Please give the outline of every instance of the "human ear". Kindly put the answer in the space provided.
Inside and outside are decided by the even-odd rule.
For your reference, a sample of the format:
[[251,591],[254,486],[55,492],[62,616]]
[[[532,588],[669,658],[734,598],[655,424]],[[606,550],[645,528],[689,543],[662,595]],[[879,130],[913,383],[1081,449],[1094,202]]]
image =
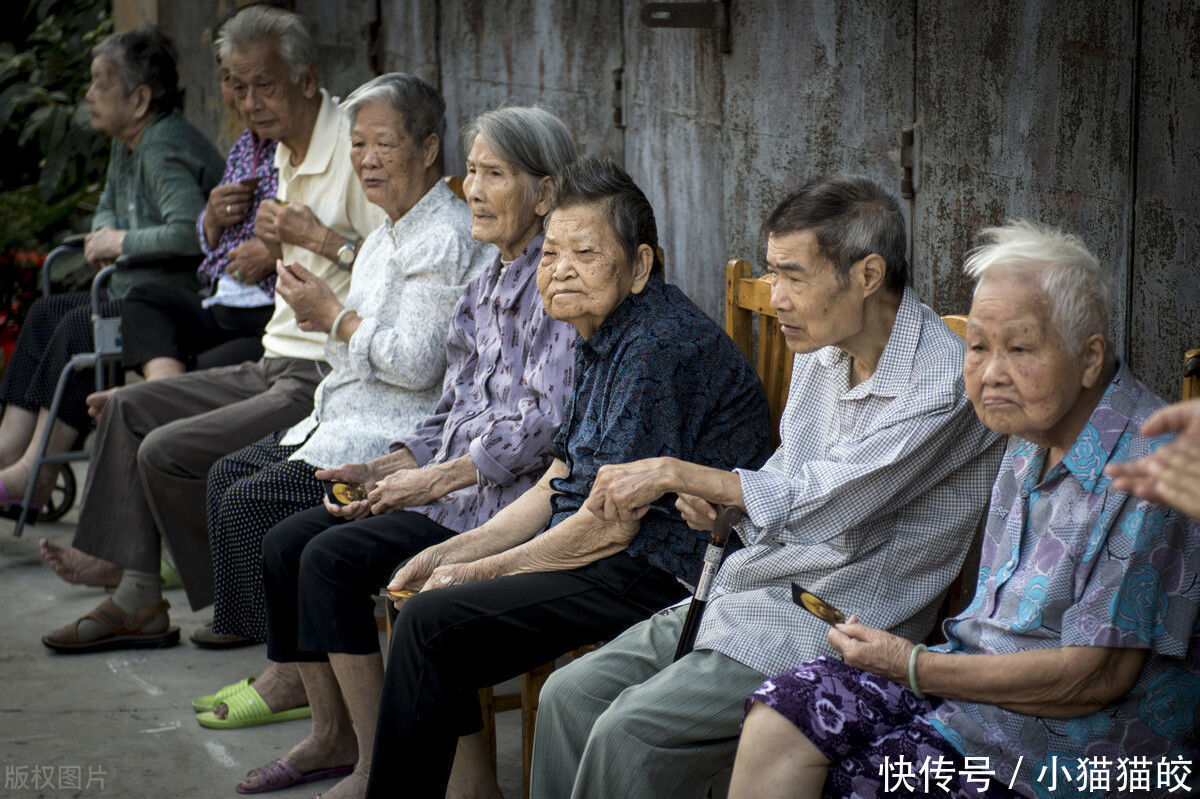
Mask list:
[[317,77],[316,64],[309,63],[305,68],[301,75],[300,82],[299,82],[304,96],[310,98],[316,96],[319,92],[319,85]]
[[431,167],[436,161],[440,146],[440,139],[436,133],[431,133],[427,135],[422,143],[422,148],[423,166],[427,169]]
[[1081,378],[1081,382],[1084,388],[1091,388],[1095,386],[1105,371],[1105,365],[1108,359],[1108,343],[1102,334],[1097,333],[1088,337],[1084,345],[1082,356],[1084,366]]
[[548,176],[543,176],[537,183],[535,187],[535,194],[536,198],[535,207],[535,214],[544,218],[549,212],[550,208],[550,201],[552,193],[552,179]]
[[142,84],[137,87],[131,95],[133,100],[135,115],[140,118],[148,113],[151,99],[151,90],[148,85]]
[[862,284],[864,293],[868,295],[880,289],[884,284],[886,273],[886,263],[880,255],[872,253],[861,260],[858,265],[861,265]]
[[644,243],[639,245],[634,257],[633,261],[630,265],[633,275],[633,279],[630,293],[637,294],[643,290],[650,277],[653,268],[655,255],[653,248]]

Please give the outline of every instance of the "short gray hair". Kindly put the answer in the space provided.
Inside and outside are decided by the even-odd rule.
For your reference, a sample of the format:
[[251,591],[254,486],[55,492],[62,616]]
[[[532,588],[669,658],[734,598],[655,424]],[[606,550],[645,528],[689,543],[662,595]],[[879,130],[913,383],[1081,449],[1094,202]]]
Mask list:
[[418,145],[431,134],[436,134],[440,142],[435,164],[440,173],[443,169],[443,147],[446,125],[444,116],[445,102],[437,90],[420,78],[407,73],[394,72],[379,76],[359,86],[341,104],[341,108],[348,116],[353,127],[360,109],[366,105],[376,102],[386,102],[402,116],[405,132]]
[[140,86],[145,85],[150,89],[149,109],[157,113],[170,111],[181,106],[182,93],[178,86],[177,53],[172,41],[161,29],[152,26],[110,34],[93,48],[91,55],[108,59],[116,70],[121,87],[127,97]]
[[998,227],[987,228],[980,233],[981,244],[969,254],[963,268],[965,274],[976,281],[976,290],[989,277],[1013,270],[1036,278],[1051,307],[1051,322],[1070,350],[1076,354],[1082,353],[1087,339],[1097,333],[1108,339],[1107,328],[1113,305],[1113,286],[1111,277],[1079,238],[1054,228],[1025,220],[1015,220]]
[[556,115],[542,108],[513,106],[496,109],[482,113],[463,129],[464,140],[470,142],[480,135],[487,140],[501,158],[538,179],[555,174],[575,160],[578,151],[568,129]]
[[292,81],[297,83],[309,64],[316,62],[316,46],[303,19],[297,14],[267,5],[247,6],[222,24],[215,46],[218,58],[228,60],[232,50],[263,39],[271,39],[277,42],[279,55],[288,68]]

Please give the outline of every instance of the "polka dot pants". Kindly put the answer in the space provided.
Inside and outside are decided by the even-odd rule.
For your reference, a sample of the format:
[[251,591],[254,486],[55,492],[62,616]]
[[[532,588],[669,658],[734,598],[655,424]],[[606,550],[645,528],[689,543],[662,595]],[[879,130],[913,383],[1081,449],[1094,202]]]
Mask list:
[[236,634],[258,641],[266,641],[266,615],[261,546],[264,535],[277,524],[295,513],[320,504],[323,491],[320,483],[313,475],[316,467],[304,461],[287,459],[298,447],[278,444],[284,431],[278,431],[217,461],[209,472],[207,492],[208,524],[215,586],[214,633]]

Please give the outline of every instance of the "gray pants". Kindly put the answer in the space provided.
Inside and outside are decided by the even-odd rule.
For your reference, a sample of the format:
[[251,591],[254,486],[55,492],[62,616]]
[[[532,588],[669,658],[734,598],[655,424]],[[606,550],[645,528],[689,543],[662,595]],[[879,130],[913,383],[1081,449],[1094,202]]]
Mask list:
[[536,722],[531,788],[533,799],[644,797],[648,799],[704,797],[714,776],[732,764],[739,736],[745,698],[765,681],[768,676],[712,650],[695,651],[676,663],[672,662],[687,606],[660,612],[626,631],[600,649],[553,673],[541,691]]
[[305,359],[265,358],[258,361],[200,371],[123,388],[111,395],[99,422],[74,545],[82,551],[133,570],[157,572],[161,554],[160,535],[165,538],[194,610],[212,603],[213,580],[205,511],[205,493],[208,470],[219,458],[254,442],[274,431],[295,424],[309,415],[321,364]]

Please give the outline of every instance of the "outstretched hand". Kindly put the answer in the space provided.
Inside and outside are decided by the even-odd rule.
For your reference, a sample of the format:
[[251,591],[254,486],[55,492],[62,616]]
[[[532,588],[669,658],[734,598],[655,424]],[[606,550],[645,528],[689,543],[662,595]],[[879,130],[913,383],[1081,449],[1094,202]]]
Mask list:
[[1162,408],[1148,419],[1140,431],[1145,435],[1160,435],[1177,432],[1176,438],[1148,455],[1136,460],[1107,465],[1105,472],[1113,478],[1113,487],[1158,504],[1168,505],[1195,519],[1200,520],[1200,399]]

